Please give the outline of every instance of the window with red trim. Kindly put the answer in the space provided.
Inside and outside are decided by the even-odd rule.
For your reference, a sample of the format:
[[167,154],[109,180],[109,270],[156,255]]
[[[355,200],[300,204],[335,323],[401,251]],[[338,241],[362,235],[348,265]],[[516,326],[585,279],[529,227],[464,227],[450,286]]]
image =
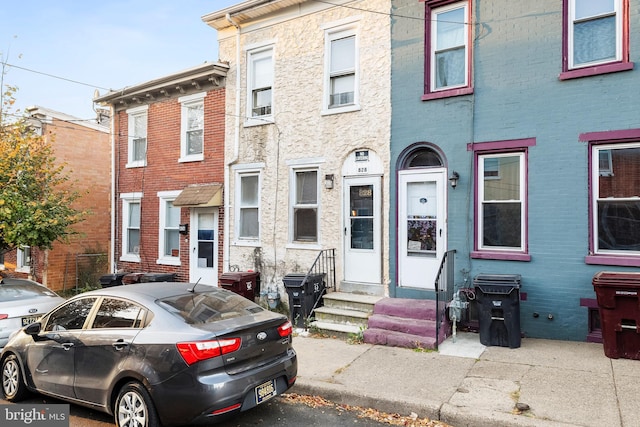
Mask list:
[[425,5],[425,89],[423,100],[435,99],[468,94],[472,93],[471,72],[471,5],[470,1],[436,0],[426,0]]
[[628,70],[633,68],[633,63],[629,62],[629,25],[628,0],[563,0],[563,71],[560,76],[561,80],[614,72]]

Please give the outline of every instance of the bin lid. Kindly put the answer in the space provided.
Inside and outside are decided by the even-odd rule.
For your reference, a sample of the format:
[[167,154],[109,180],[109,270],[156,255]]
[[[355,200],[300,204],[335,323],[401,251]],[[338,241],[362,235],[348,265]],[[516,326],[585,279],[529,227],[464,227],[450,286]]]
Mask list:
[[600,286],[605,287],[609,286],[624,287],[640,287],[640,272],[624,272],[604,271],[600,271],[593,276],[592,283],[594,287]]
[[474,286],[480,289],[484,294],[510,294],[514,289],[519,289],[521,285],[521,275],[517,274],[478,274],[474,279]]

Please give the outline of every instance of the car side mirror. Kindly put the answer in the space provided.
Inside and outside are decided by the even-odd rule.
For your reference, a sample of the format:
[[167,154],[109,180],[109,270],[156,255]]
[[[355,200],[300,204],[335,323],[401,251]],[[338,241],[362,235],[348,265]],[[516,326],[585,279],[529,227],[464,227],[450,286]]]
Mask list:
[[39,322],[34,322],[27,326],[24,330],[24,331],[27,335],[34,336],[39,334],[41,330],[41,323]]

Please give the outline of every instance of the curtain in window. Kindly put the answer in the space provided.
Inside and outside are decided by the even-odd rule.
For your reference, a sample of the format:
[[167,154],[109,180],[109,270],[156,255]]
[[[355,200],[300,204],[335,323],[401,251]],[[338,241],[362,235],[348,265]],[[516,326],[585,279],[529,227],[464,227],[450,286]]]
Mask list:
[[435,60],[436,88],[461,85],[465,84],[465,57],[466,53],[465,26],[465,8],[460,8],[438,14],[436,24],[437,28],[436,37]]
[[203,139],[204,117],[204,107],[202,103],[197,105],[189,106],[187,109],[187,148],[188,154],[201,154],[203,151]]

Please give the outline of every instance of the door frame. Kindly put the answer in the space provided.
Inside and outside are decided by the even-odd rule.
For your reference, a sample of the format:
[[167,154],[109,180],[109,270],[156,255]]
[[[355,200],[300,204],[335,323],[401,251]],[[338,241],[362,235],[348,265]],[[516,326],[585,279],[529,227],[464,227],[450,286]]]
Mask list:
[[[205,208],[191,208],[190,217],[189,244],[189,282],[194,283],[200,279],[202,283],[218,286],[219,254],[219,209],[216,207],[209,207]],[[199,272],[197,253],[198,231],[198,216],[201,214],[214,213],[214,234],[213,257],[212,278],[204,278]]]
[[[435,277],[443,257],[447,250],[448,242],[447,169],[443,167],[435,167],[431,168],[407,169],[398,171],[397,212],[396,243],[397,265],[396,278],[397,288],[430,291],[435,290]],[[408,255],[408,234],[406,225],[407,217],[407,196],[406,185],[411,182],[420,182],[423,181],[435,181],[437,202],[436,210],[437,228],[437,240],[435,257],[426,256],[422,259],[416,257],[412,260]],[[421,280],[417,280],[417,276],[424,273],[428,276]],[[409,268],[421,270],[419,272],[406,272]],[[403,282],[416,278],[414,283],[408,284]],[[411,176],[417,179],[408,180]]]
[[[378,175],[363,175],[365,176],[347,177],[343,177],[343,255],[344,264],[343,267],[343,277],[345,281],[352,282],[376,284],[381,284],[382,276],[382,199],[381,195],[382,189],[382,177]],[[362,186],[370,184],[373,188],[373,249],[355,249],[351,248],[351,223],[350,188],[353,186]],[[360,265],[366,261],[367,269],[367,274],[358,278],[352,276],[354,269],[349,267],[351,265]],[[362,267],[356,267],[361,271]]]

